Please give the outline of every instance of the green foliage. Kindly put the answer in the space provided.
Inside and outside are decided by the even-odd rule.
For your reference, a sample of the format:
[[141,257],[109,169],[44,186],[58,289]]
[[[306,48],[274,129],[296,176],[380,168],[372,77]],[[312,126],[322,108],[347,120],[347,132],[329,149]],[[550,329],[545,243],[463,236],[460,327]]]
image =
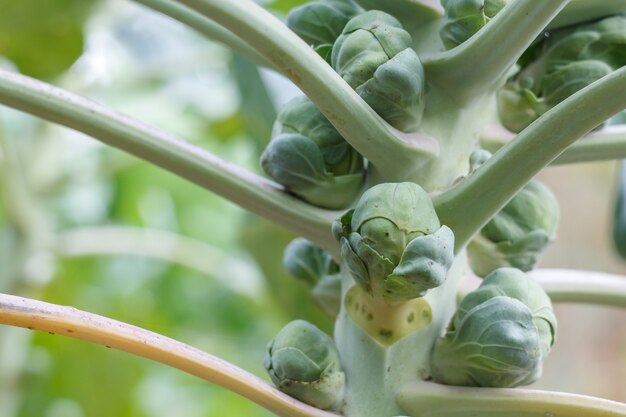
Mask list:
[[472,268],[476,274],[483,277],[500,267],[511,266],[526,271],[531,270],[535,265],[549,244],[555,237],[559,219],[559,209],[558,202],[550,190],[544,185],[537,181],[531,181],[494,217],[468,245],[468,252]]
[[342,34],[336,41],[333,47],[331,61],[333,67],[352,88],[384,119],[393,126],[403,131],[412,131],[419,125],[425,105],[423,96],[425,87],[423,67],[415,51],[411,49],[412,41],[411,35],[405,31],[399,21],[390,15],[379,11],[368,11],[351,19],[345,27]]
[[265,358],[264,365],[272,380],[280,390],[306,403],[322,409],[334,409],[341,403],[344,394],[345,376],[341,369],[339,355],[331,338],[313,325],[303,320],[296,320],[286,325],[268,346]]
[[52,78],[58,76],[69,68],[79,57],[83,52],[83,27],[96,1],[90,0],[39,0],[35,1],[9,0],[2,0],[0,4],[2,11],[0,18],[0,54],[14,62],[22,73],[39,78]]
[[453,260],[454,236],[450,229],[440,224],[428,194],[415,183],[395,183],[388,183],[375,186],[366,191],[358,202],[354,211],[343,217],[334,225],[334,232],[341,245],[342,258],[356,282],[376,299],[392,303],[403,301],[423,296],[427,290],[442,285]]
[[478,289],[468,294],[461,302],[444,338],[438,339],[433,356],[433,378],[437,382],[449,385],[492,387],[513,387],[533,383],[541,374],[542,364],[554,342],[556,327],[556,321],[549,298],[541,287],[521,271],[511,268],[501,268],[488,275]]
[[356,198],[363,184],[364,178],[364,162],[362,157],[346,142],[332,125],[309,99],[303,96],[290,100],[279,113],[273,131],[273,138],[261,157],[261,164],[265,172],[289,190],[306,201],[321,207],[335,209],[344,208]]

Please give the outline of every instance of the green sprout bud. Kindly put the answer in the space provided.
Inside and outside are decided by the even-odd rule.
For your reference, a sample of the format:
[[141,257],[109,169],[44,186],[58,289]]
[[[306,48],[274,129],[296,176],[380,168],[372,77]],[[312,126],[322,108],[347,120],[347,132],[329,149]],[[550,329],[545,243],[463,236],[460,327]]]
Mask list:
[[420,60],[411,47],[412,41],[410,34],[404,30],[398,20],[384,12],[372,10],[353,17],[344,28],[343,33],[337,40],[333,48],[331,60],[333,67],[352,88],[384,119],[393,126],[403,131],[412,131],[419,125],[424,108],[424,71]]
[[311,288],[311,296],[317,305],[326,313],[332,317],[336,317],[340,309],[341,291],[341,283],[339,271],[339,266],[333,261],[332,257],[321,248],[316,246],[311,242],[302,238],[296,238],[286,247],[283,258],[283,264],[286,270],[294,277],[308,284]]
[[442,0],[442,4],[446,11],[447,21],[439,33],[445,46],[450,49],[459,45],[467,40],[484,26],[507,4],[509,0]]
[[523,67],[507,84],[498,96],[498,108],[501,123],[509,130],[519,132],[548,110],[580,90],[626,64],[626,16],[619,15],[602,19],[598,21],[553,31],[540,42],[533,46],[522,61]]
[[289,11],[286,22],[287,26],[293,31],[302,39],[314,48],[324,59],[330,63],[330,57],[333,44],[351,18],[363,11],[363,10],[350,0],[319,0],[306,3]]
[[500,268],[486,277],[479,288],[465,296],[453,318],[445,336],[436,343],[433,358],[433,377],[435,381],[450,385],[493,387],[511,387],[530,384],[541,375],[541,365],[554,343],[556,328],[556,321],[549,298],[542,287],[521,271],[511,268]]
[[529,384],[540,376],[542,359],[538,332],[529,309],[521,301],[505,296],[496,296],[478,305],[467,312],[462,320],[458,320],[454,327],[450,328],[444,338],[438,340],[435,346],[432,365],[433,381],[447,385],[489,387],[512,387]]
[[355,199],[360,191],[364,180],[364,160],[342,137],[311,101],[304,97],[298,97],[289,102],[278,115],[273,131],[273,138],[261,157],[261,165],[265,172],[290,191],[306,201],[323,208],[336,209],[345,207]]
[[303,320],[296,320],[286,325],[268,346],[264,362],[264,366],[275,385],[283,392],[297,399],[315,407],[326,410],[338,409],[343,399],[345,384],[345,376],[342,371],[338,352],[331,338],[315,326]]
[[341,245],[341,255],[348,269],[356,282],[376,299],[382,299],[387,303],[399,302],[423,296],[428,289],[435,288],[443,283],[453,260],[454,236],[449,228],[440,224],[429,195],[416,184],[407,182],[380,184],[365,192],[352,213],[344,216],[334,227],[335,236],[339,238]]
[[470,173],[473,173],[475,171],[483,164],[492,157],[492,153],[486,150],[482,149],[475,149],[470,156]]
[[478,275],[484,277],[497,268],[510,266],[526,271],[531,270],[534,266],[551,241],[555,238],[559,217],[559,206],[555,197],[547,187],[536,181],[531,181],[494,217],[468,245],[468,253],[473,271]]

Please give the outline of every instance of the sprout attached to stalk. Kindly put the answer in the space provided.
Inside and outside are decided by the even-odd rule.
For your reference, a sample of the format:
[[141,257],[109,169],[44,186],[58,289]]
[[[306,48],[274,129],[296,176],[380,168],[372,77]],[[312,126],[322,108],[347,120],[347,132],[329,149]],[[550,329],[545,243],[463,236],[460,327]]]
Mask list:
[[331,63],[333,67],[352,88],[385,120],[397,129],[407,132],[415,130],[420,123],[425,104],[424,95],[425,84],[423,67],[415,51],[411,48],[412,40],[411,36],[393,16],[380,11],[373,10],[358,15],[350,20],[333,46]]
[[330,64],[332,48],[335,41],[341,34],[345,26],[351,18],[363,11],[360,7],[355,4],[350,0],[319,0],[310,2],[304,4],[291,10],[287,16],[286,25],[302,39],[314,48],[316,52]]
[[509,0],[442,0],[442,5],[445,9],[447,20],[440,32],[440,35],[445,46],[449,49],[456,47],[467,40],[483,27],[507,4]]
[[289,101],[278,115],[273,130],[273,138],[261,157],[261,165],[265,172],[290,191],[310,203],[327,209],[338,209],[346,207],[357,197],[363,184],[365,171],[363,157],[354,150],[342,137],[328,120],[307,97],[302,96]]
[[437,341],[433,354],[432,371],[434,381],[442,384],[464,386],[495,387],[512,387],[531,384],[541,376],[542,364],[554,343],[556,328],[556,321],[549,298],[541,287],[523,272],[512,268],[501,268],[488,275],[479,288],[464,298],[452,320],[445,336]]
[[558,202],[550,190],[538,181],[531,181],[494,217],[468,245],[468,253],[473,271],[479,276],[485,276],[494,270],[501,267],[514,267],[527,272],[532,269],[549,244],[555,237],[559,219],[559,209]]
[[429,290],[443,284],[454,257],[454,235],[447,226],[441,226],[429,195],[417,184],[406,182],[380,184],[371,188],[363,194],[354,211],[349,212],[334,224],[333,229],[336,238],[340,241],[342,258],[351,275],[363,289],[380,302],[392,304],[421,297]]
[[264,366],[273,382],[280,390],[297,399],[315,407],[326,410],[333,410],[339,408],[343,400],[345,385],[345,375],[342,371],[338,352],[331,338],[312,324],[302,320],[296,320],[286,325],[268,346],[264,362]]

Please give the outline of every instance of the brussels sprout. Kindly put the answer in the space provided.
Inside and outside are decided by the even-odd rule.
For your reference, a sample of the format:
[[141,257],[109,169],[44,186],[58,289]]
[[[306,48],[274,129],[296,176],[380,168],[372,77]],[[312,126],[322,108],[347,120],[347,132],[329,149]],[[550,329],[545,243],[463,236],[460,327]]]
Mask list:
[[410,34],[404,30],[398,20],[384,12],[372,10],[353,17],[344,28],[342,35],[338,38],[333,47],[331,61],[333,67],[352,88],[384,119],[393,126],[404,131],[412,131],[419,125],[424,108],[424,71],[420,60],[411,47],[412,41]]
[[575,26],[553,31],[527,53],[523,61],[524,66],[507,84],[498,96],[499,113],[502,124],[511,131],[519,132],[543,113],[578,91],[603,77],[616,69],[626,65],[626,16],[621,15],[602,19],[594,23]]
[[442,284],[452,263],[454,246],[454,235],[448,227],[440,225],[429,195],[416,184],[407,182],[379,184],[364,193],[353,212],[344,216],[334,226],[334,232],[341,244],[341,254],[346,266],[357,283],[375,298],[390,303],[403,301],[423,296],[427,290]]
[[556,322],[550,299],[542,288],[523,272],[512,268],[501,268],[488,275],[479,288],[467,295],[462,301],[452,320],[445,336],[437,341],[434,352],[432,372],[434,381],[450,385],[493,387],[511,387],[530,384],[541,375],[541,365],[554,343],[556,328]]
[[364,180],[364,162],[362,157],[343,139],[332,125],[309,99],[303,96],[292,100],[279,112],[273,131],[273,138],[261,157],[261,165],[265,172],[289,190],[306,201],[324,208],[337,209],[345,207],[355,199],[360,191]]
[[268,344],[264,362],[264,366],[273,382],[280,390],[297,399],[318,408],[327,410],[338,408],[343,400],[345,384],[345,376],[341,369],[339,355],[331,338],[313,325],[303,320],[296,320],[286,325],[279,333],[273,341]]
[[338,36],[341,34],[348,21],[363,10],[350,0],[319,0],[306,3],[293,9],[289,13],[286,20],[287,26],[306,42],[310,45],[326,60],[330,63],[330,57],[333,45]]
[[318,306],[333,318],[338,314],[340,308],[341,292],[341,283],[339,271],[339,267],[333,260],[331,256],[322,249],[316,246],[311,242],[302,238],[296,238],[287,246],[284,253],[283,262],[286,270],[293,276],[298,279],[303,281],[312,287],[311,292],[311,296]]
[[470,173],[474,172],[492,156],[491,152],[483,149],[475,149],[470,156]]
[[468,245],[468,253],[473,271],[480,276],[485,276],[497,268],[511,266],[526,271],[532,269],[549,244],[555,237],[559,216],[559,209],[557,200],[548,188],[537,181],[531,181],[494,217]]
[[509,0],[442,0],[442,4],[446,11],[447,21],[439,32],[445,46],[449,49],[459,45],[464,42],[477,32],[484,26],[507,4]]

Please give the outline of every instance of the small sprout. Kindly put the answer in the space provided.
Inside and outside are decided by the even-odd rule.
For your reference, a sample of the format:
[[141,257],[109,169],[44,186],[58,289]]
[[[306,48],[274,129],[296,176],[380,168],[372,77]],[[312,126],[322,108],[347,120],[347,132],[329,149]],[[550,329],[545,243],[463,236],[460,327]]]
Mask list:
[[362,9],[350,0],[319,0],[306,3],[291,10],[287,16],[286,25],[302,39],[310,45],[329,63],[333,44],[342,32],[345,26],[351,18],[360,13]]
[[470,156],[470,173],[475,171],[490,158],[491,158],[492,154],[488,151],[483,149],[475,149]]
[[523,66],[509,81],[498,95],[498,110],[501,123],[508,129],[514,132],[519,132],[548,110],[582,89],[626,64],[626,16],[619,15],[602,19],[593,23],[587,23],[554,31],[542,41],[533,46],[522,62]]
[[296,238],[286,247],[283,258],[283,264],[286,270],[294,277],[304,282],[311,287],[311,296],[317,305],[326,313],[332,317],[336,317],[339,312],[341,300],[341,280],[339,266],[333,260],[331,256],[322,249],[306,239],[300,238]]
[[364,160],[342,137],[311,101],[304,97],[297,97],[288,103],[278,115],[273,131],[273,139],[261,157],[261,165],[266,173],[289,190],[306,201],[323,208],[336,209],[345,207],[355,199],[360,191],[364,180]]
[[358,15],[350,20],[333,46],[331,63],[333,67],[352,88],[384,119],[393,126],[402,131],[414,131],[419,124],[424,110],[424,70],[418,56],[412,48],[412,39],[409,33],[404,30],[398,20],[390,15],[380,11],[373,10]]
[[468,245],[468,253],[473,271],[482,278],[497,268],[510,266],[526,271],[531,270],[547,247],[555,237],[559,219],[559,209],[558,202],[550,190],[538,181],[531,181],[494,217]]
[[[353,213],[344,216],[334,228],[335,234],[340,240],[342,257],[348,270],[359,285],[376,299],[391,304],[423,296],[428,289],[435,288],[443,283],[452,264],[454,245],[454,235],[448,227],[440,225],[429,195],[416,184],[407,182],[380,184],[364,192]],[[350,225],[342,223],[350,220]]]
[[297,399],[315,407],[326,410],[333,410],[338,408],[343,400],[345,384],[345,375],[342,371],[339,356],[333,341],[330,337],[312,324],[302,320],[296,320],[286,325],[268,346],[264,362],[264,366],[273,382],[280,390]]
[[440,32],[440,35],[445,46],[449,49],[456,47],[467,40],[477,32],[484,26],[507,4],[509,0],[442,0],[442,6],[445,8],[447,20]]
[[449,385],[491,387],[513,387],[533,383],[541,374],[543,361],[548,354],[554,342],[556,327],[556,321],[549,298],[538,284],[521,271],[510,268],[502,268],[489,275],[478,289],[470,293],[464,298],[452,320],[445,336],[437,341],[434,351],[432,367],[433,379],[437,382]]

